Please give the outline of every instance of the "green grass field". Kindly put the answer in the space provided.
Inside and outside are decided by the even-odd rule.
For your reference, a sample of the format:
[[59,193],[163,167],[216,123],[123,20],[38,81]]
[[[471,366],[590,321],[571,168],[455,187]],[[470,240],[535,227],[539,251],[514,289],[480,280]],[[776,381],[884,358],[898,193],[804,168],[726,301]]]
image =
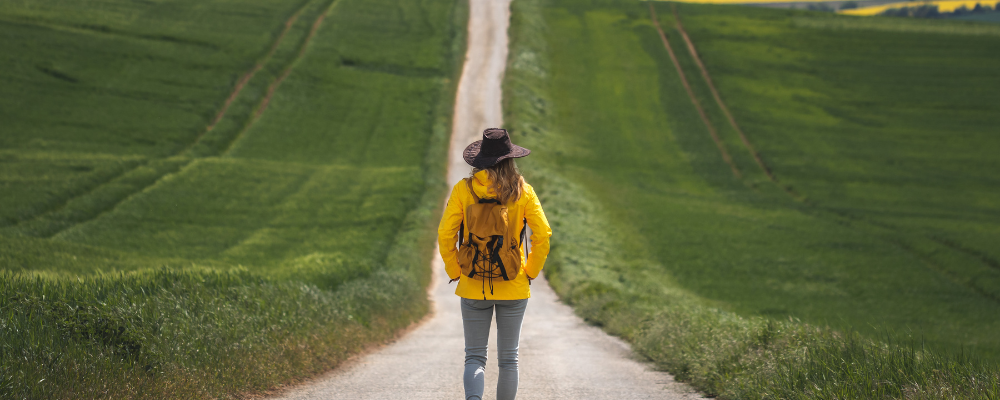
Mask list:
[[1000,42],[988,26],[949,21],[861,19],[819,13],[728,6],[678,5],[679,14],[723,98],[777,182],[766,176],[718,107],[677,29],[668,3],[656,3],[660,21],[697,98],[742,177],[736,179],[695,110],[652,23],[648,3],[537,1],[515,5],[510,66],[506,83],[506,118],[517,140],[536,151],[522,166],[542,197],[557,236],[547,276],[560,295],[590,321],[630,340],[641,353],[708,393],[726,398],[982,398],[1000,393],[999,279],[995,246],[1000,220],[996,175],[1000,137],[995,136],[998,55],[985,50]]
[[[866,323],[910,331],[953,351],[962,347],[994,360],[1000,359],[1000,341],[988,317],[1000,303],[1000,253],[995,245],[1000,239],[1000,182],[995,173],[1000,167],[995,155],[1000,146],[992,116],[1000,114],[1000,94],[990,88],[1000,85],[1000,78],[990,72],[1000,64],[1000,57],[980,50],[1000,43],[1000,38],[954,31],[944,34],[910,32],[877,34],[864,28],[848,31],[817,28],[773,30],[775,15],[736,16],[732,13],[694,8],[683,13],[689,30],[717,84],[743,127],[783,186],[805,198],[805,210],[823,219],[846,222],[853,232],[882,239],[861,241],[862,248],[844,248],[851,254],[899,252],[891,261],[868,263],[854,259],[854,282],[885,273],[883,281],[859,292],[843,287],[849,293],[867,298],[870,305],[823,299],[840,307],[794,314],[832,324],[838,317],[860,326],[864,314],[882,313]],[[723,29],[733,17],[745,20],[739,28]],[[963,27],[968,25],[926,20],[928,24]],[[832,17],[821,14],[795,18],[824,20]],[[741,151],[733,139],[732,152]],[[791,303],[799,301],[793,297],[780,302]]]
[[464,48],[465,3],[451,0],[409,2],[338,0],[268,1],[5,1],[0,8],[0,121],[0,289],[0,398],[180,398],[228,396],[268,388],[330,368],[368,343],[386,339],[426,312],[427,262],[443,187],[443,167],[455,85]]

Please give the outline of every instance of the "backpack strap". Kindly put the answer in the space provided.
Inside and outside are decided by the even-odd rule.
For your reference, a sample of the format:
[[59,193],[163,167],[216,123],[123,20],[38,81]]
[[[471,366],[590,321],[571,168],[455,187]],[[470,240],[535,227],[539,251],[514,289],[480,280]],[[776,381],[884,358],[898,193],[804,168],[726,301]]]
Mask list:
[[474,200],[474,203],[478,203],[480,202],[480,198],[476,195],[472,184],[472,178],[470,177],[465,179],[466,182],[470,192]]
[[[523,248],[523,244],[526,238],[526,230],[528,226],[527,222],[525,217],[523,220],[523,226],[520,234],[519,251],[520,252],[524,252],[524,255],[527,256],[527,249]],[[529,286],[531,285],[531,279],[528,280]]]
[[[479,197],[475,193],[471,182],[472,178],[470,177],[464,179],[471,194],[474,200],[474,203],[479,203],[480,201]],[[463,221],[460,226],[459,237],[459,246],[460,248],[463,244],[465,236],[464,227],[464,221],[465,215],[463,212]]]
[[463,217],[463,222],[461,223],[460,228],[458,242],[460,248],[463,244],[463,239],[465,235],[464,232],[464,219]]
[[520,234],[520,238],[519,247],[523,246],[523,244],[526,238],[526,233],[527,225],[526,218],[524,218],[523,221],[523,226]]

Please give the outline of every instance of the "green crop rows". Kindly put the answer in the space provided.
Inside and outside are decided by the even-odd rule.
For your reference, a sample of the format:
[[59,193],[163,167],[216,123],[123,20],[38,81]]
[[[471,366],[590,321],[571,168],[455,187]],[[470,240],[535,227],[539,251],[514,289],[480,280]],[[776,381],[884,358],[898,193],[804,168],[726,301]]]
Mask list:
[[426,312],[427,262],[443,188],[443,168],[454,88],[464,48],[465,4],[457,0],[431,0],[415,2],[342,0],[242,1],[14,0],[0,4],[0,290],[0,398],[174,398],[215,397],[265,389],[327,369],[372,341],[384,340]]
[[[761,310],[781,304],[825,304],[818,308],[774,307],[793,315],[836,326],[839,318],[852,326],[879,325],[923,338],[930,346],[955,351],[964,348],[987,358],[1000,361],[1000,337],[991,334],[997,321],[985,317],[1000,308],[1000,271],[996,244],[1000,235],[1000,181],[994,172],[1000,169],[995,153],[1000,147],[992,116],[1000,114],[1000,94],[990,88],[1000,85],[1000,78],[990,71],[1000,64],[1000,56],[979,50],[1000,43],[1000,38],[963,32],[960,28],[976,24],[937,23],[955,29],[946,34],[925,34],[909,31],[881,34],[863,28],[849,31],[797,27],[803,20],[828,20],[827,14],[803,16],[723,12],[693,8],[683,14],[689,30],[714,78],[741,124],[779,180],[779,185],[804,199],[804,212],[849,227],[851,232],[820,247],[851,255],[852,260],[835,261],[831,256],[816,266],[827,272],[812,284],[843,289],[842,295],[816,295],[760,291],[751,295],[759,300],[728,296],[717,289],[713,297],[729,301],[740,298],[745,311]],[[776,275],[789,272],[764,267],[742,279],[742,287],[765,287],[767,279],[789,280]],[[773,19],[792,19],[792,29],[773,30]],[[861,257],[867,253],[888,259],[869,263]],[[734,136],[726,142],[735,154],[741,151]],[[740,20],[739,28],[724,28],[733,17]],[[753,165],[745,162],[740,167],[752,171]],[[892,27],[896,20],[888,19],[883,22]]]
[[996,267],[1000,213],[996,125],[1000,55],[986,50],[1000,44],[992,26],[946,21],[863,20],[819,13],[730,6],[677,5],[678,12],[723,98],[775,180],[764,173],[718,106],[677,28],[670,3],[655,3],[660,22],[695,95],[741,176],[736,178],[700,119],[652,22],[648,2],[515,1],[511,55],[505,86],[506,116],[517,140],[535,151],[522,165],[529,180],[538,188],[557,237],[547,275],[556,290],[588,320],[630,340],[640,352],[705,392],[727,398],[996,398],[1000,392],[1000,319],[1000,270]]

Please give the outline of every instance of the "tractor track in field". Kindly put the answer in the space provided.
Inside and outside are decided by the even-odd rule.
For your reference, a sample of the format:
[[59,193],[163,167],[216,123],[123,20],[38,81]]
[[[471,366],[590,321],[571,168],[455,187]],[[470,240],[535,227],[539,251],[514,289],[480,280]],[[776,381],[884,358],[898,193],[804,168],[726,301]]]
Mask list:
[[[669,374],[656,371],[644,363],[635,361],[628,345],[578,318],[569,306],[562,304],[545,279],[536,279],[531,287],[531,295],[521,331],[518,399],[589,399],[593,400],[644,399],[692,399],[701,397],[687,386],[675,382]],[[358,356],[325,375],[277,394],[282,399],[428,399],[463,398],[464,336],[458,298],[448,280],[440,255],[431,262],[432,281],[427,290],[432,303],[432,313],[404,336],[386,346]],[[466,145],[480,138],[483,128],[503,126],[501,86],[507,59],[507,27],[509,19],[509,0],[471,0],[467,54],[456,94],[446,182],[454,184],[469,174],[470,168],[460,156]],[[498,372],[495,330],[490,339],[489,359],[486,370],[486,399],[494,398]]]
[[260,61],[255,64],[253,68],[242,76],[211,122],[192,144],[187,147],[189,149],[198,143],[203,136],[214,128],[222,119],[230,106],[248,82],[252,79],[254,75],[264,67],[274,54],[289,31],[310,3],[306,2],[303,6],[292,15],[285,23],[284,28],[273,43],[266,54]]
[[[189,151],[200,142],[205,135],[211,131],[225,116],[229,108],[247,84],[270,60],[292,27],[310,3],[306,2],[285,21],[284,26],[263,57],[255,63],[251,69],[241,76],[231,92],[206,128],[189,144],[170,156],[161,158],[147,159],[130,168],[123,169],[120,173],[115,174],[76,195],[71,196],[59,204],[41,211],[36,214],[16,221],[8,226],[14,227],[35,221],[63,210],[74,200],[85,197],[94,193],[106,185],[130,174],[138,169],[155,161],[180,156]],[[164,176],[182,169],[184,164],[172,171],[160,176],[151,183],[133,192],[121,199],[109,208],[100,211],[91,217],[84,220],[75,222],[71,225],[63,227],[55,231],[45,232],[41,237],[49,238],[82,223],[95,219],[109,210],[115,207],[133,194],[141,191],[158,181]]]
[[[212,121],[200,135],[190,144],[171,157],[177,157],[191,151],[225,116],[231,105],[249,82],[271,59],[291,29],[311,2],[306,2],[284,23],[284,27],[263,57],[246,73],[237,82],[234,88]],[[277,79],[269,85],[266,96],[262,98],[237,135],[230,140],[221,154],[228,153],[232,147],[261,116],[281,83],[290,74],[297,62],[303,58],[310,43],[326,16],[339,1],[331,0],[314,21],[307,36],[303,38],[295,57],[289,61]],[[50,238],[77,226],[99,218],[111,211],[137,193],[141,192],[154,185],[165,177],[181,171],[194,160],[205,157],[194,156],[187,158],[185,162],[161,174],[141,187],[123,196],[109,206],[103,207],[87,217],[58,228],[57,230],[45,232],[41,237]],[[105,185],[126,176],[141,167],[155,161],[171,158],[167,157],[162,159],[149,160],[119,174],[81,194],[70,198],[58,207],[22,221],[32,221],[57,212],[64,208],[74,200],[92,194]]]
[[[763,160],[738,124],[720,95],[692,40],[684,28],[679,16],[676,4],[672,4],[671,8],[676,28],[683,40],[692,58],[717,104],[733,129],[737,132],[743,144],[767,178],[794,199],[799,201],[826,216],[850,221],[850,225],[860,224],[883,228],[904,236],[914,235],[898,226],[883,222],[879,222],[845,211],[838,212],[818,204],[786,185],[781,184],[771,169]],[[919,259],[930,269],[940,274],[952,282],[995,302],[1000,302],[998,295],[951,271],[938,261],[901,240],[888,240],[888,242],[904,250]],[[981,251],[964,245],[956,241],[926,234],[915,234],[914,236],[926,239],[946,250],[956,252],[973,258],[992,270],[1000,269],[1000,262]],[[678,71],[691,99],[701,111],[700,106],[689,85],[677,59],[659,24],[653,5],[650,5],[653,21]],[[708,119],[701,113],[703,119],[714,139],[717,139]],[[720,148],[727,163],[732,161],[725,152]],[[716,144],[721,146],[720,142],[716,140]]]
[[689,97],[706,127],[710,135],[720,152],[724,160],[730,167],[735,177],[742,180],[742,174],[737,167],[724,145],[715,128],[695,95],[691,86],[667,37],[660,24],[653,4],[649,3],[649,8],[655,28],[677,71],[681,81]]
[[262,115],[267,108],[276,91],[281,84],[289,75],[295,66],[305,55],[307,49],[326,16],[339,2],[338,0],[332,0],[324,9],[313,23],[309,32],[302,42],[295,57],[286,66],[277,79],[269,85],[266,94],[259,103],[258,106],[250,118],[237,135],[233,138],[225,149],[221,154],[227,154],[233,147]]
[[[732,127],[738,134],[743,144],[750,153],[758,165],[772,182],[777,182],[776,178],[773,174],[769,166],[766,165],[735,120],[725,103],[721,98],[705,66],[701,60],[694,45],[689,36],[683,27],[677,9],[676,4],[672,4],[672,12],[676,25],[677,29],[684,41],[691,56],[698,68],[716,102]],[[657,26],[659,30],[658,21]]]

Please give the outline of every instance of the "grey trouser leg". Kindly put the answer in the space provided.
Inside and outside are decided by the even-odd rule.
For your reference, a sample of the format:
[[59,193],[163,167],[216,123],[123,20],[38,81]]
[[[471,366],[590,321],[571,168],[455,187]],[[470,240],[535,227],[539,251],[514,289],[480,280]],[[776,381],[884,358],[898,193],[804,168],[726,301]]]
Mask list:
[[515,400],[518,382],[518,348],[521,325],[528,300],[474,300],[461,298],[461,306],[465,336],[466,350],[464,381],[466,400],[481,400],[484,390],[488,340],[494,308],[497,314],[498,360],[499,371],[497,393],[497,400]]

